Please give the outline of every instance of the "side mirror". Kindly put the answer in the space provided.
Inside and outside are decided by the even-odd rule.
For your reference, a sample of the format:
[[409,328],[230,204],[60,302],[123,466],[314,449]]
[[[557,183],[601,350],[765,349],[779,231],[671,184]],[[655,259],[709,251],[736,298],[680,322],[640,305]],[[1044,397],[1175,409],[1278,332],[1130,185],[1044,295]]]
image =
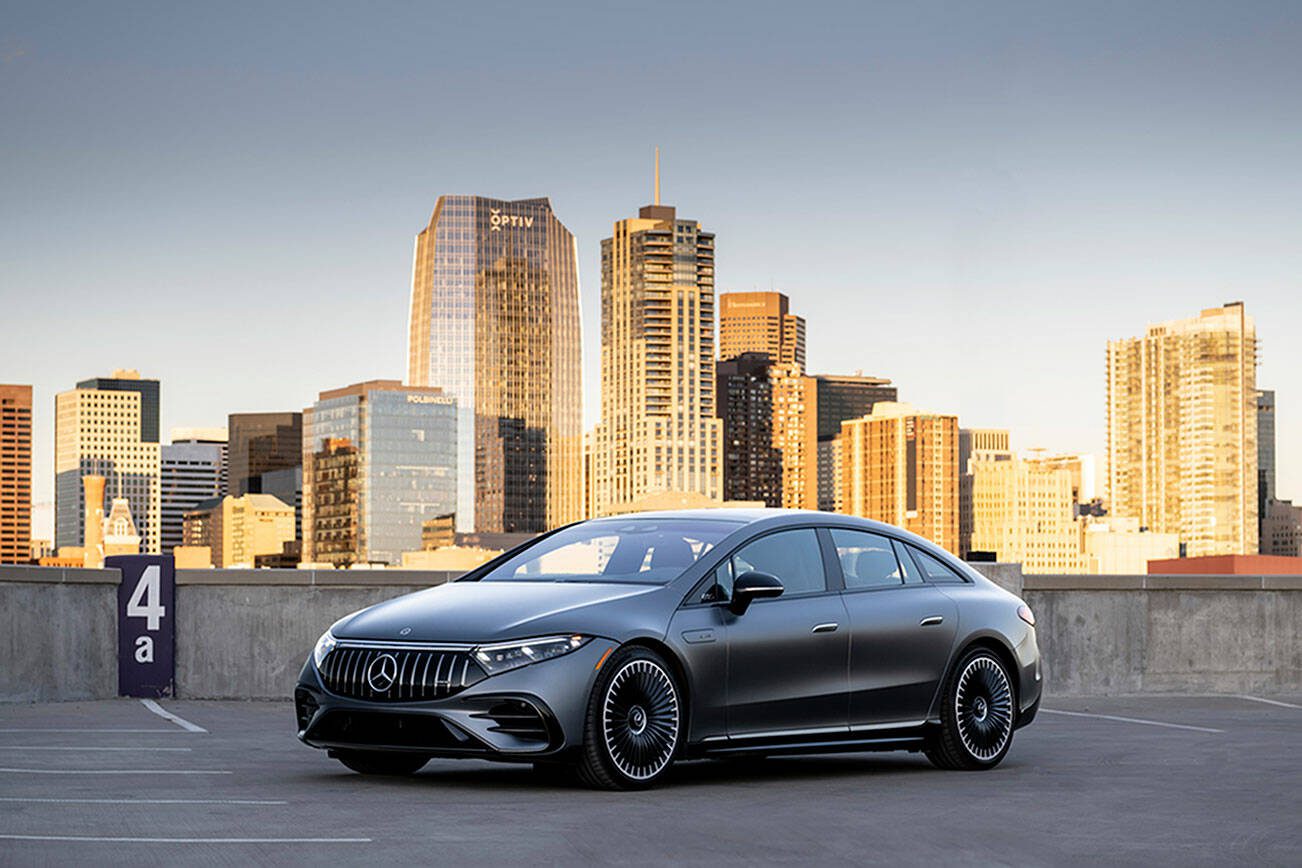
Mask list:
[[779,597],[784,591],[784,587],[778,578],[769,574],[755,571],[747,571],[736,578],[729,607],[730,611],[739,616],[744,614],[754,600]]

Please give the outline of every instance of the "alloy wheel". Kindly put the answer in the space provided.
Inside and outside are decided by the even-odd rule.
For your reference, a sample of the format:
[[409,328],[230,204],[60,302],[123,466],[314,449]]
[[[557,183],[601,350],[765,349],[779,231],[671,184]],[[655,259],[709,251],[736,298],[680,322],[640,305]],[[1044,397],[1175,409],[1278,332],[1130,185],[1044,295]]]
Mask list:
[[678,742],[680,724],[679,701],[672,677],[659,665],[651,659],[637,658],[627,662],[612,678],[606,691],[602,707],[603,734],[608,755],[619,772],[632,780],[643,781],[654,777],[664,769],[672,759]]
[[991,657],[983,655],[971,660],[963,670],[958,681],[956,695],[956,718],[958,733],[965,749],[975,758],[982,761],[988,761],[998,756],[1011,735],[1013,726],[1013,696],[1008,677],[1001,666]]

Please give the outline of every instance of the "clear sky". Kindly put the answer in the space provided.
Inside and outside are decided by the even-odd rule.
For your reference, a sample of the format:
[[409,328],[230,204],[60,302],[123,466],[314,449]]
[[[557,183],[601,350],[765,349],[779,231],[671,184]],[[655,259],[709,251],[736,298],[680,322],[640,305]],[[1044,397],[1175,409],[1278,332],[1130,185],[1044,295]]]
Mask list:
[[[52,501],[53,394],[84,378],[129,366],[162,380],[162,427],[223,424],[228,412],[303,408],[322,390],[373,377],[403,377],[412,244],[440,193],[546,197],[579,240],[584,317],[587,425],[598,411],[599,240],[650,198],[652,146],[662,147],[663,198],[717,234],[719,290],[783,289],[807,320],[811,371],[888,375],[911,403],[959,414],[961,425],[1010,427],[1016,446],[1103,452],[1105,341],[1230,300],[1245,300],[1262,340],[1259,386],[1278,390],[1280,494],[1302,497],[1302,3],[1053,3],[493,3],[6,3],[0,29],[0,381],[36,385],[36,500]],[[35,532],[49,535],[49,510],[41,510]]]

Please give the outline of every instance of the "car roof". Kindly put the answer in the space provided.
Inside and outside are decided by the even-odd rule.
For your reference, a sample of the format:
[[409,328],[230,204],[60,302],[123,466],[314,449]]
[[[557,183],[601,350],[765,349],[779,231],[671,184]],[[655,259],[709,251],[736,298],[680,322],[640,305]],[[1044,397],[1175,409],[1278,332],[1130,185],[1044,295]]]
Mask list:
[[783,518],[798,519],[819,519],[837,523],[847,523],[897,533],[906,533],[903,529],[874,520],[837,513],[809,510],[777,508],[731,508],[723,507],[637,512],[601,517],[591,520],[604,522],[632,519],[656,519],[660,520],[679,519],[726,521],[746,525]]

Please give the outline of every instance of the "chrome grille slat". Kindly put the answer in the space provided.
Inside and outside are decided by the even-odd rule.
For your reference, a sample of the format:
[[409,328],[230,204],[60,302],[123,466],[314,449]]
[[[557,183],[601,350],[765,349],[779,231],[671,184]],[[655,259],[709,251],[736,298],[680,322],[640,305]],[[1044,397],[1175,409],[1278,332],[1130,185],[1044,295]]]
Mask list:
[[[379,702],[418,702],[447,698],[487,677],[465,649],[433,646],[404,647],[400,645],[386,646],[376,641],[352,646],[341,642],[322,663],[321,676],[327,690],[341,696]],[[376,691],[370,685],[368,673],[372,664],[386,653],[394,658],[396,673],[392,685],[386,691]]]

